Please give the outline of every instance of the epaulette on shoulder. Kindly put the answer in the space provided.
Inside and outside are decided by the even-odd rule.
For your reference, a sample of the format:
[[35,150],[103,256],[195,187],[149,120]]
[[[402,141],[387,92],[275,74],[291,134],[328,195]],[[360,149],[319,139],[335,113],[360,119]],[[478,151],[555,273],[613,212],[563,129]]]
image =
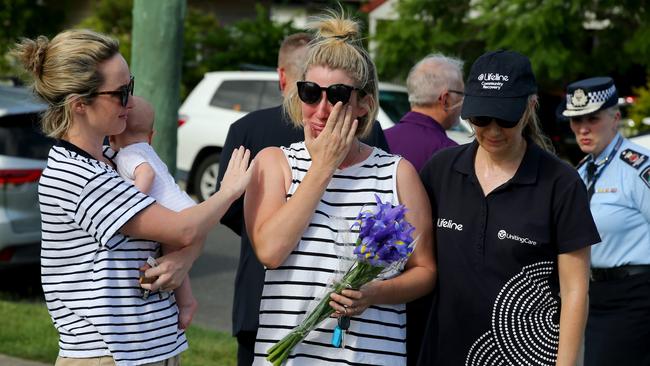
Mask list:
[[626,148],[619,154],[619,158],[627,164],[634,168],[634,169],[638,169],[643,166],[646,161],[648,161],[648,156],[630,148]]

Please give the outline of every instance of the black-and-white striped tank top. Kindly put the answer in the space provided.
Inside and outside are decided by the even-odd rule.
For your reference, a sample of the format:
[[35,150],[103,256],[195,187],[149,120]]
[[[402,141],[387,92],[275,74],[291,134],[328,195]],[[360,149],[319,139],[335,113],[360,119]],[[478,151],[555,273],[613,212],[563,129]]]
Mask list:
[[[341,231],[348,230],[364,205],[375,205],[375,193],[384,201],[399,204],[396,188],[396,175],[399,156],[391,155],[375,147],[370,156],[361,163],[336,171],[298,244],[282,265],[276,269],[267,269],[260,308],[260,322],[255,349],[255,365],[265,365],[268,349],[302,322],[314,298],[323,296],[327,285],[332,283],[334,272],[340,269],[337,257],[337,243],[356,241],[356,233],[348,234]],[[375,305],[370,307],[360,316],[352,317],[350,327],[345,337],[345,349],[335,348],[331,345],[332,332],[336,325],[336,319],[327,319],[308,335],[306,339],[294,348],[285,365],[404,365],[406,361],[405,335],[406,331],[405,304],[393,305]],[[290,200],[311,165],[311,159],[303,141],[282,148],[292,172],[292,182],[286,197]]]

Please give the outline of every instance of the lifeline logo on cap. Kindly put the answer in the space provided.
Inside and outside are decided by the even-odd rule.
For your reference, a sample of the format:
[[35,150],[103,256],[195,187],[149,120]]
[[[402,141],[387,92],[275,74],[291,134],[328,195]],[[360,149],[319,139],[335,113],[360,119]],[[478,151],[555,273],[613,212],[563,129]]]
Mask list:
[[496,89],[500,90],[504,83],[510,80],[508,75],[502,75],[498,73],[483,73],[478,76],[478,80],[481,81],[481,85],[483,89]]
[[565,117],[575,117],[590,114],[607,108],[616,105],[618,101],[618,94],[612,78],[608,77],[596,77],[575,82],[569,85],[567,89],[566,104],[561,114]]
[[537,87],[531,64],[527,57],[514,51],[499,50],[485,53],[476,60],[470,70],[465,87],[465,97],[461,111],[461,117],[466,119],[473,117],[490,117],[513,122],[520,119],[528,103],[529,96],[536,93]]

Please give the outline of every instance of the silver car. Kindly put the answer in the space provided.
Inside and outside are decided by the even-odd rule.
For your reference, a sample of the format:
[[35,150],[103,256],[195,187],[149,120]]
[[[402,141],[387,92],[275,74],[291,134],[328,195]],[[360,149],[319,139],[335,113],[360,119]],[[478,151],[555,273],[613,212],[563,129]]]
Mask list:
[[40,132],[39,114],[47,108],[44,103],[35,99],[28,89],[21,87],[0,85],[0,268],[6,268],[10,266],[38,263],[40,254],[41,225],[37,191],[39,178],[46,164],[47,153],[54,142]]

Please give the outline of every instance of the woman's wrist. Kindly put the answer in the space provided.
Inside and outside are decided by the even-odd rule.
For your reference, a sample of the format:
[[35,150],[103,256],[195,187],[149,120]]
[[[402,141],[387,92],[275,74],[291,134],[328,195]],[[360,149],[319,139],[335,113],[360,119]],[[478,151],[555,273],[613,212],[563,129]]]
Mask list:
[[234,189],[222,186],[213,196],[219,197],[215,200],[223,201],[225,202],[221,202],[218,204],[224,204],[230,205],[236,201],[241,195],[242,194],[238,192]]
[[337,168],[337,167],[330,164],[321,164],[316,162],[312,162],[312,164],[309,168],[307,174],[310,174],[316,178],[320,181],[328,182],[333,176]]

